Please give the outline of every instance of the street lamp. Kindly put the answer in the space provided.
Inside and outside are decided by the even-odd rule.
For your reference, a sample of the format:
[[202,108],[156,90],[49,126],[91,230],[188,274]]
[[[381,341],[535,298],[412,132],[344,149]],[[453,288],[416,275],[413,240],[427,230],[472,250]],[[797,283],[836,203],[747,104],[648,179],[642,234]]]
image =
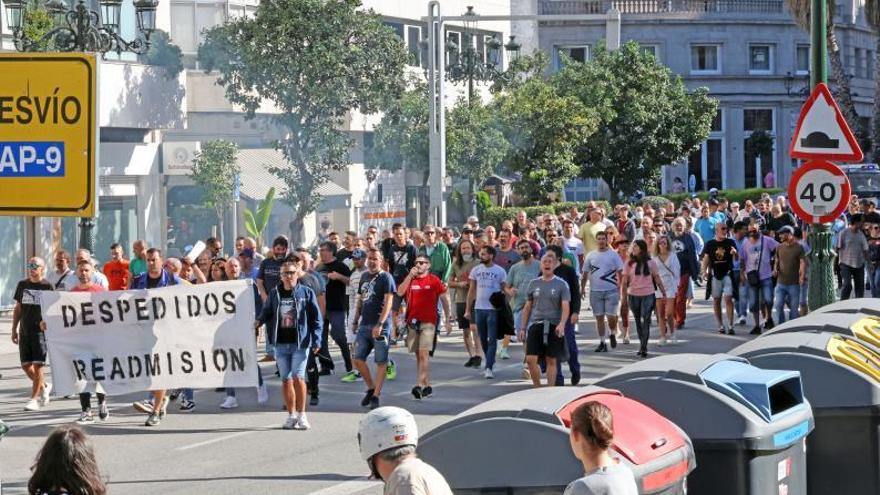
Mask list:
[[[138,34],[133,40],[127,41],[119,35],[122,0],[99,0],[100,13],[89,9],[83,0],[79,0],[71,10],[60,0],[48,0],[45,5],[52,17],[55,27],[37,39],[30,38],[25,32],[27,13],[26,0],[4,0],[8,28],[13,34],[14,47],[21,52],[40,52],[49,51],[72,52],[95,52],[103,55],[109,52],[115,52],[118,56],[125,51],[141,55],[146,53],[150,47],[150,38],[156,28],[156,12],[159,0],[134,0]],[[94,253],[95,249],[94,219],[82,217],[79,224],[80,238],[79,246]]]

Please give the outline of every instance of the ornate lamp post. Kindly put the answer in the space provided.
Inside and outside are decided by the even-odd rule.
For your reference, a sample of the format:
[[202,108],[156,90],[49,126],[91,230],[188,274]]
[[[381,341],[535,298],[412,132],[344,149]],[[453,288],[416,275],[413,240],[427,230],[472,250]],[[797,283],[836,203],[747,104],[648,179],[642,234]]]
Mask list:
[[[128,42],[119,35],[122,0],[100,0],[100,12],[90,10],[83,0],[78,0],[77,4],[70,10],[62,0],[48,0],[44,6],[52,16],[54,28],[37,39],[31,39],[24,31],[27,14],[26,0],[4,0],[8,27],[13,34],[14,47],[21,52],[59,51],[64,52],[94,52],[103,55],[109,52],[144,54],[150,49],[150,38],[156,28],[156,12],[159,0],[134,0],[138,33],[134,39]],[[79,247],[95,252],[94,219],[82,217],[79,224],[80,232]]]

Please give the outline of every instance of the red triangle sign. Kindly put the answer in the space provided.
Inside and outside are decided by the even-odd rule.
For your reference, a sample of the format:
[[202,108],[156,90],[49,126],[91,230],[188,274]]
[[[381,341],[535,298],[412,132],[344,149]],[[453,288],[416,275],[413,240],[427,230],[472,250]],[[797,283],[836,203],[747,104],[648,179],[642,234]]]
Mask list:
[[797,159],[808,160],[822,159],[826,160],[859,162],[863,160],[863,153],[854,135],[846,122],[827,85],[821,82],[815,88],[803,107],[790,146],[790,156]]

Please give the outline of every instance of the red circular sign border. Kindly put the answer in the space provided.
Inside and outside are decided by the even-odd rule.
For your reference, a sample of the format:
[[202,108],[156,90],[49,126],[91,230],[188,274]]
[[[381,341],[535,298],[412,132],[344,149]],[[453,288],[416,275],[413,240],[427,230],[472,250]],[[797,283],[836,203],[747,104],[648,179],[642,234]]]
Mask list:
[[846,209],[851,195],[851,185],[844,171],[836,165],[826,160],[809,160],[793,172],[788,189],[789,203],[793,211],[798,217],[807,222],[812,224],[817,223],[814,216],[808,214],[800,205],[796,193],[797,185],[800,179],[808,172],[819,169],[827,171],[836,176],[841,176],[845,179],[842,185],[842,198],[840,204],[830,213],[820,217],[818,223],[828,223],[833,221],[839,217]]

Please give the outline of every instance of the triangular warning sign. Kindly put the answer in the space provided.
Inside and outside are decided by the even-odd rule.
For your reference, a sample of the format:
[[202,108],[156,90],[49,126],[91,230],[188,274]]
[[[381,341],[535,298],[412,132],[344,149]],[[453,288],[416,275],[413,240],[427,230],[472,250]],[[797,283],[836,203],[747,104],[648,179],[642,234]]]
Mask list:
[[863,159],[863,153],[854,135],[846,122],[829,89],[826,84],[820,83],[814,89],[802,109],[790,147],[790,157],[805,160],[821,159],[839,161],[853,161],[858,162]]

